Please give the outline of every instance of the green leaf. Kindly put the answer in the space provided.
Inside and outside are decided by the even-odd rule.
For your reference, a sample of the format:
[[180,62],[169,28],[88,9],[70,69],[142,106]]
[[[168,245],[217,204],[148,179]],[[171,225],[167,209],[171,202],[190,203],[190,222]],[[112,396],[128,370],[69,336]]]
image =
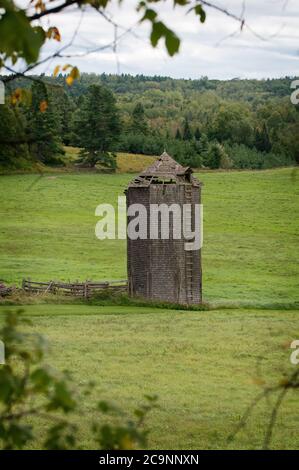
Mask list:
[[12,374],[10,369],[6,366],[0,368],[0,402],[7,403],[5,404],[9,403],[15,392],[16,386],[17,386],[15,382],[14,377]]
[[161,37],[165,36],[167,27],[160,21],[158,22],[154,22],[152,26],[152,30],[150,38],[152,46],[155,47],[156,47]]
[[154,394],[155,395],[149,394],[145,394],[144,396],[146,400],[147,400],[152,403],[156,403],[158,399],[158,395]]
[[74,409],[76,405],[76,402],[71,392],[68,387],[67,383],[62,380],[55,384],[54,394],[50,403],[47,410],[61,409],[65,412],[68,412]]
[[47,436],[44,445],[45,448],[51,450],[66,450],[75,446],[76,442],[77,425],[76,426],[64,421],[59,423],[48,429]]
[[89,3],[93,7],[96,9],[100,9],[101,8],[105,9],[109,1],[109,0],[90,0],[88,1],[83,2],[85,3]]
[[51,383],[53,379],[49,372],[44,368],[37,368],[31,375],[31,379],[34,384],[36,390],[41,391],[45,391]]
[[157,15],[157,13],[152,9],[146,9],[145,13],[144,15],[140,21],[148,20],[152,22],[156,19]]
[[16,447],[20,449],[24,447],[25,444],[29,441],[33,439],[32,425],[26,425],[20,424],[15,421],[8,426],[7,430],[7,434],[9,439],[13,445],[12,447]]
[[28,64],[36,62],[38,58],[41,46],[42,46],[45,40],[45,33],[42,27],[32,27],[24,11],[16,10],[13,5],[9,3],[4,14],[0,20],[0,52],[4,54],[8,57],[12,57],[14,61],[16,56],[24,58]]
[[194,8],[195,14],[199,16],[200,18],[201,23],[204,23],[206,19],[206,14],[204,10],[203,9],[202,5],[196,5]]
[[103,413],[109,413],[113,414],[122,415],[122,412],[118,407],[111,403],[109,403],[106,401],[100,400],[97,405],[97,409]]
[[190,3],[190,1],[188,0],[174,0],[174,5],[177,5],[184,6]]
[[169,30],[168,31],[165,37],[165,42],[167,50],[170,56],[172,56],[179,51],[180,44],[180,40],[173,31]]
[[165,38],[165,43],[168,54],[171,56],[178,52],[180,44],[180,40],[172,30],[168,29],[164,23],[160,21],[153,23],[152,32],[150,37],[152,46],[156,47],[160,39],[163,37]]

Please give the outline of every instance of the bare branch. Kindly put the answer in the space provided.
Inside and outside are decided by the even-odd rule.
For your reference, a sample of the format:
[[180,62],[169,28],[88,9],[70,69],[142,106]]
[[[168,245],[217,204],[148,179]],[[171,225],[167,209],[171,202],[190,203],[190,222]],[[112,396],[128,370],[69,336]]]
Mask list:
[[208,1],[202,0],[201,0],[201,4],[208,7],[216,10],[226,15],[227,16],[232,18],[241,23],[241,29],[242,29],[245,23],[245,21],[243,17],[243,13],[242,12],[241,16],[236,15],[225,8],[217,5]]
[[273,432],[274,427],[276,422],[278,412],[284,398],[288,390],[288,388],[282,388],[281,392],[279,394],[275,404],[272,410],[271,416],[270,420],[268,424],[267,430],[264,441],[264,445],[263,446],[265,450],[269,449],[269,447],[271,440]]
[[257,395],[245,411],[238,425],[235,430],[228,438],[228,440],[232,440],[240,430],[246,427],[249,418],[254,409],[261,400],[265,398],[266,399],[275,392],[279,392],[275,403],[272,409],[270,419],[268,423],[263,445],[263,449],[268,449],[272,438],[273,432],[274,427],[276,423],[278,412],[285,397],[287,393],[290,389],[299,389],[299,371],[297,368],[288,378],[283,380],[277,385],[270,387],[269,386],[265,387],[261,393]]

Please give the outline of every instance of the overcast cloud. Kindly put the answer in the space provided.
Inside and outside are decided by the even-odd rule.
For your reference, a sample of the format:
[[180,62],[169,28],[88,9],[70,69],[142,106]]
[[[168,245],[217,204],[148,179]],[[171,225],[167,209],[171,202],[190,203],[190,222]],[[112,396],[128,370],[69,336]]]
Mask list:
[[[99,73],[123,73],[153,75],[157,74],[180,78],[197,78],[201,76],[223,79],[238,77],[243,78],[258,78],[292,76],[299,76],[299,0],[246,0],[245,18],[252,30],[240,32],[238,23],[230,18],[212,9],[206,9],[207,15],[206,23],[202,24],[191,14],[185,15],[184,10],[178,7],[174,10],[169,2],[156,6],[162,19],[178,34],[182,41],[180,54],[172,58],[168,57],[163,44],[154,49],[150,46],[148,35],[150,26],[145,24],[136,26],[139,16],[134,9],[135,2],[131,0],[123,0],[122,6],[106,10],[116,22],[125,28],[117,30],[120,36],[126,29],[135,25],[133,33],[124,34],[119,42],[116,53],[110,47],[84,55],[87,51],[113,43],[115,29],[93,10],[87,9],[83,15],[78,11],[72,9],[54,16],[43,24],[59,26],[63,37],[63,44],[69,42],[75,29],[79,26],[73,46],[64,52],[75,57],[57,59],[39,67],[38,72],[52,73],[55,65],[68,63],[79,66],[80,71]],[[234,13],[240,15],[243,0],[218,0],[217,4],[225,7]],[[42,59],[57,49],[58,43],[51,40],[42,52]]]

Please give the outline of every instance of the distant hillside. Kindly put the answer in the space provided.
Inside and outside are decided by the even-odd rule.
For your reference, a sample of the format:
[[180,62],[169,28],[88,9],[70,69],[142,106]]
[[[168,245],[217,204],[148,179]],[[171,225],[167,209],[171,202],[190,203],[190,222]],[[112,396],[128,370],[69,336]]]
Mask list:
[[[265,79],[261,80],[253,79],[241,79],[237,78],[229,80],[216,80],[205,77],[201,77],[198,79],[175,79],[170,77],[156,76],[152,76],[121,74],[122,75],[108,74],[82,73],[80,79],[75,82],[72,87],[68,87],[65,83],[63,73],[56,77],[45,77],[46,80],[52,83],[61,84],[71,96],[79,96],[83,94],[87,87],[93,84],[104,84],[108,87],[115,93],[120,95],[128,93],[135,95],[141,94],[150,90],[171,91],[178,91],[186,96],[194,92],[201,92],[212,91],[218,96],[222,98],[252,102],[256,99],[261,99],[266,100],[270,98],[285,97],[290,95],[290,86],[295,77],[287,77],[276,79]],[[22,78],[14,81],[14,87],[20,86],[24,87],[28,86],[28,81]]]
[[[83,73],[71,86],[67,85],[63,75],[54,78],[46,76],[15,79],[7,88],[8,94],[17,88],[30,89],[35,78],[48,84],[46,93],[40,93],[41,100],[47,99],[49,106],[45,114],[46,124],[58,141],[67,146],[84,147],[80,133],[80,122],[86,112],[86,101],[91,85],[103,85],[114,93],[120,127],[113,137],[113,144],[106,150],[133,154],[158,155],[166,148],[179,162],[193,167],[259,169],[292,165],[299,162],[299,107],[290,102],[292,76],[278,79],[252,80],[209,80],[206,76],[196,80],[176,79],[161,76],[101,75]],[[32,126],[28,117],[35,123],[35,110],[27,102],[17,110],[25,124],[25,134],[32,133]],[[53,160],[49,149],[48,155],[42,161],[50,165]],[[0,164],[10,152],[4,151],[2,157],[0,152]],[[55,141],[52,146],[59,157]],[[18,149],[10,159],[16,159],[15,154],[20,154]],[[8,117],[3,116],[3,122],[8,121]],[[9,118],[20,121],[18,116]],[[26,160],[25,150],[20,149]],[[53,116],[47,120],[46,114]],[[3,131],[4,139],[8,131]],[[46,140],[41,139],[41,144]]]

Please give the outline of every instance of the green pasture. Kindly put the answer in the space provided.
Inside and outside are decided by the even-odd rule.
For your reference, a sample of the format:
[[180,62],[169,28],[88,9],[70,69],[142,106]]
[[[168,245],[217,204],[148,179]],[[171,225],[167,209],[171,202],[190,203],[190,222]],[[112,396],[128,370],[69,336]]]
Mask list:
[[[160,449],[195,449],[260,448],[274,399],[262,401],[249,418],[247,428],[235,437],[234,441],[228,442],[229,434],[233,432],[246,408],[260,391],[260,383],[274,384],[281,378],[281,371],[295,368],[290,363],[290,342],[299,336],[298,311],[258,310],[239,309],[192,312],[133,307],[112,306],[102,307],[83,305],[32,305],[24,307],[26,313],[33,321],[33,331],[42,333],[48,338],[50,346],[48,364],[61,370],[67,369],[72,372],[76,383],[83,387],[91,380],[96,382],[97,386],[93,394],[82,403],[82,413],[74,419],[80,424],[81,436],[80,443],[85,449],[95,446],[88,432],[88,426],[92,418],[92,403],[100,398],[117,404],[130,415],[138,404],[143,402],[144,394],[158,394],[159,408],[151,412],[146,423],[150,430],[149,447]],[[298,399],[296,392],[289,392],[280,410],[272,441],[272,448],[299,448],[298,421]],[[3,311],[16,307],[0,307],[0,325],[3,318]],[[42,437],[44,422],[40,421]]]
[[[150,431],[148,447],[159,449],[199,449],[260,448],[275,397],[260,403],[250,416],[247,427],[230,443],[228,437],[238,424],[246,408],[260,391],[260,385],[278,383],[284,370],[291,370],[289,344],[299,337],[298,294],[298,173],[293,168],[255,172],[204,172],[197,176],[203,181],[204,227],[203,267],[203,295],[211,310],[203,311],[182,311],[146,306],[71,303],[55,304],[48,299],[27,299],[32,305],[24,305],[25,314],[33,319],[33,331],[44,334],[50,341],[49,363],[60,370],[69,369],[80,387],[92,380],[98,383],[95,392],[82,403],[82,414],[74,418],[80,425],[82,447],[95,447],[88,432],[93,400],[106,398],[118,404],[130,414],[137,405],[142,403],[144,394],[158,394],[160,407],[152,411],[147,422]],[[95,236],[95,207],[102,202],[115,204],[133,175],[126,174],[105,175],[94,174],[59,173],[58,174],[0,176],[0,278],[9,284],[19,284],[24,276],[33,280],[122,279],[126,277],[126,245],[124,240],[97,240]],[[280,410],[271,445],[275,449],[299,448],[298,423],[298,398],[290,391]],[[0,309],[0,325],[5,311],[17,307],[1,304]],[[42,437],[44,423],[40,422]]]
[[[298,233],[299,225],[298,202],[299,174],[294,168],[253,172],[204,172],[197,176],[203,181],[204,229],[203,268],[203,294],[205,300],[248,303],[253,305],[286,304],[298,300]],[[117,196],[122,194],[133,175],[125,174],[110,175],[61,173],[56,174],[0,176],[0,277],[6,282],[19,284],[24,276],[33,280],[120,279],[126,278],[126,244],[124,240],[111,240],[99,241],[95,236],[95,225],[98,219],[95,215],[95,207],[101,203],[117,204]]]

